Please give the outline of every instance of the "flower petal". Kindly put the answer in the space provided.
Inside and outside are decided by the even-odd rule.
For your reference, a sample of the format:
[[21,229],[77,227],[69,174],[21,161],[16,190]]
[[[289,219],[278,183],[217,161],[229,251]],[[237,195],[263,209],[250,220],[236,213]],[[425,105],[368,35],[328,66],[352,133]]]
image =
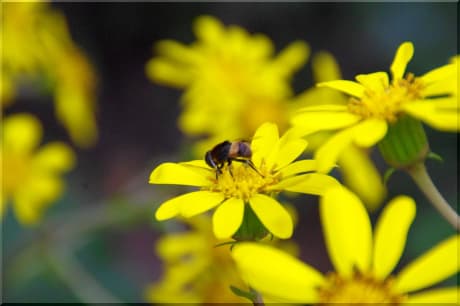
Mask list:
[[10,115],[3,120],[2,143],[3,150],[22,154],[31,152],[40,142],[42,135],[42,128],[39,121],[34,116],[25,113],[21,114]]
[[447,288],[443,288],[430,290],[421,292],[416,294],[410,295],[406,303],[420,304],[433,305],[450,304],[450,303],[458,305],[460,301],[460,287],[449,287]]
[[326,244],[331,260],[339,274],[346,277],[353,274],[354,268],[358,268],[361,272],[365,272],[369,271],[371,260],[371,255],[372,233],[371,224],[366,209],[357,196],[344,187],[340,187],[329,190],[320,200],[320,212]]
[[340,155],[344,149],[352,143],[354,134],[353,133],[353,127],[351,127],[339,132],[332,136],[322,145],[316,150],[314,159],[317,161],[317,172],[327,173],[334,167]]
[[253,288],[265,295],[295,303],[316,303],[318,300],[318,292],[317,287],[323,285],[325,281],[324,277],[315,269],[301,262],[297,259],[281,251],[269,246],[253,243],[246,242],[237,244],[232,251],[232,255],[243,279]]
[[287,140],[285,142],[284,135],[280,140],[279,144],[279,148],[276,153],[275,164],[275,170],[282,168],[288,165],[292,162],[304,152],[308,144],[306,140],[300,138]]
[[285,190],[286,191],[296,192],[308,194],[318,195],[322,195],[327,192],[330,188],[336,187],[341,185],[336,179],[331,176],[319,173],[308,173],[310,174],[305,174],[287,178],[275,185],[271,186],[268,190],[279,191]]
[[[409,103],[403,105],[404,111],[414,117],[419,119],[434,128],[443,131],[449,131],[453,132],[460,131],[459,116],[459,111],[457,97],[452,97],[450,98],[442,98],[430,100],[425,100]],[[439,106],[444,103],[444,107]]]
[[74,166],[75,162],[75,154],[67,144],[59,142],[54,142],[45,145],[42,147],[40,149],[34,157],[34,165],[46,171],[59,172],[70,170]]
[[230,198],[223,203],[218,207],[214,213],[213,218],[213,231],[215,235],[218,239],[225,239],[230,237],[237,231],[241,224],[243,219],[244,207],[244,200],[235,198]]
[[357,82],[345,80],[335,80],[333,81],[324,82],[316,84],[319,87],[326,87],[338,90],[352,96],[359,98],[363,97],[365,89],[365,87]]
[[301,160],[292,163],[283,168],[279,171],[281,174],[283,178],[285,178],[295,174],[307,172],[311,172],[316,170],[316,161],[314,160]]
[[456,77],[457,69],[457,65],[455,64],[449,64],[442,66],[432,70],[420,77],[426,86],[436,82],[443,81],[454,78]]
[[406,241],[409,228],[415,217],[416,206],[414,200],[406,196],[400,196],[393,199],[384,209],[380,217],[376,226],[375,235],[373,261],[373,274],[376,278],[383,279],[390,274],[398,262],[403,252]]
[[279,238],[286,239],[291,238],[293,231],[293,222],[290,215],[284,207],[278,202],[274,199],[268,196],[261,194],[256,194],[250,198],[249,202],[251,207],[256,215],[264,226],[275,236]]
[[377,119],[371,118],[372,119],[367,119],[353,127],[354,138],[353,140],[356,145],[363,147],[370,147],[374,145],[382,139],[383,139],[387,131],[388,127],[386,121],[381,119]]
[[402,293],[409,292],[428,287],[451,276],[458,272],[460,268],[458,259],[459,249],[459,243],[460,235],[456,235],[447,239],[428,251],[404,268],[395,279],[394,287],[396,291]]
[[383,183],[383,180],[378,170],[371,159],[368,151],[355,145],[351,145],[343,150],[338,160],[339,170],[342,175],[344,184],[349,187],[352,191],[358,195],[370,211],[375,211],[381,204],[386,194],[386,189]]
[[310,108],[304,108],[302,113],[296,115],[292,118],[291,123],[298,130],[304,131],[304,133],[299,132],[299,135],[303,135],[312,133],[317,131],[328,130],[334,130],[344,128],[354,124],[362,118],[345,110],[341,111],[317,111]]
[[390,69],[392,73],[392,79],[394,80],[398,80],[402,78],[406,69],[408,63],[411,59],[413,55],[414,51],[413,43],[409,42],[403,42],[399,47],[396,52],[395,57],[391,66]]
[[215,206],[216,206],[225,199],[224,198],[223,194],[207,191],[195,191],[171,199],[161,204],[157,210],[155,214],[156,219],[160,221],[166,220],[174,217],[180,214],[184,215],[184,217],[190,217],[210,209]]
[[151,184],[170,184],[181,185],[196,186],[201,187],[210,185],[210,178],[203,175],[202,171],[196,171],[191,167],[175,163],[162,163],[151,172],[149,182]]
[[197,18],[194,23],[193,28],[195,34],[198,39],[204,42],[212,45],[223,35],[224,30],[223,26],[219,20],[211,16],[204,15]]
[[261,162],[269,156],[273,149],[276,149],[278,144],[279,139],[278,128],[276,124],[270,123],[265,123],[257,129],[252,140],[251,147],[253,152],[252,161],[256,166],[260,166]]
[[340,79],[341,78],[341,74],[339,66],[336,61],[334,57],[328,52],[324,51],[320,51],[313,56],[312,61],[312,69],[314,76],[315,82],[322,82]]
[[180,205],[180,212],[184,217],[189,218],[207,211],[222,203],[225,199],[225,197],[222,193],[207,191],[198,191],[197,193],[193,192],[188,194],[196,194],[193,196],[191,196],[186,199],[184,199]]
[[360,83],[367,89],[378,92],[382,92],[386,89],[388,88],[389,84],[388,74],[385,72],[376,72],[374,73],[357,75],[355,78]]

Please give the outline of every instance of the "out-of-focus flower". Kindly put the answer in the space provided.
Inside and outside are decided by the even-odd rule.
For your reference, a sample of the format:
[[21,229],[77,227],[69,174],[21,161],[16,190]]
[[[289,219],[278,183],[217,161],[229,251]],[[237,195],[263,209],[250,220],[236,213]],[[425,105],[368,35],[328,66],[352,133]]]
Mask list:
[[[324,130],[339,130],[329,140],[316,151],[316,158],[318,162],[318,170],[326,172],[330,170],[345,147],[352,143],[362,147],[370,147],[376,144],[386,136],[389,129],[397,125],[402,118],[420,119],[434,128],[444,131],[459,131],[458,116],[459,103],[453,92],[452,84],[457,83],[456,65],[452,63],[433,70],[420,77],[416,77],[410,73],[404,75],[407,64],[412,57],[414,49],[412,43],[406,41],[398,49],[391,67],[392,79],[390,84],[387,72],[378,72],[356,76],[357,82],[342,80],[328,81],[317,85],[321,87],[326,87],[338,90],[352,96],[346,105],[331,104],[307,107],[301,110],[293,122],[297,127],[307,133]],[[421,126],[417,131],[412,133],[415,142],[420,142],[425,152],[414,152],[424,155],[428,149]],[[407,120],[403,122],[413,128],[415,124]],[[416,134],[422,134],[415,139]]]
[[263,122],[275,122],[283,131],[288,125],[288,103],[292,96],[290,80],[294,72],[302,66],[308,57],[309,48],[305,42],[297,41],[292,43],[275,56],[273,44],[266,35],[257,34],[251,35],[243,28],[236,26],[225,27],[215,18],[208,16],[201,16],[194,22],[194,30],[197,40],[188,46],[172,40],[159,41],[155,47],[157,55],[148,62],[146,69],[148,75],[153,81],[185,90],[182,99],[184,109],[179,119],[179,125],[182,131],[189,135],[207,136],[208,138],[198,144],[197,151],[200,155],[208,147],[225,139],[239,139],[251,136]]
[[3,217],[9,201],[13,206],[14,211],[19,222],[25,225],[32,225],[38,222],[46,208],[56,200],[62,193],[64,184],[60,176],[74,167],[75,160],[74,153],[68,145],[60,142],[49,143],[37,149],[42,137],[42,129],[38,120],[30,114],[16,114],[5,118],[2,124],[1,154],[0,159],[2,169],[2,194],[1,213]]
[[[164,265],[164,270],[159,281],[148,286],[145,291],[146,300],[152,303],[194,303],[198,304],[211,303],[228,303],[249,302],[231,292],[230,285],[245,290],[249,289],[241,279],[232,258],[229,246],[216,246],[223,242],[215,238],[212,232],[211,218],[206,215],[200,215],[192,218],[182,220],[190,227],[186,231],[175,233],[169,233],[159,239],[155,247],[155,251]],[[275,239],[262,241],[261,243],[268,244],[284,250],[293,255],[298,253],[297,245],[290,241],[280,241]]]
[[[386,193],[381,176],[370,158],[368,150],[359,147],[354,144],[350,144],[340,153],[337,163],[345,185],[355,192],[364,202],[369,209],[374,210],[380,206]],[[347,99],[345,95],[333,89],[322,87],[316,87],[307,90],[296,98],[298,102],[293,109],[293,115],[301,106],[305,107],[314,105],[329,104],[346,105]],[[339,66],[331,54],[323,51],[314,55],[312,59],[312,68],[315,82],[323,82],[340,79],[341,75]],[[322,131],[307,136],[306,138],[309,144],[307,150],[312,152],[318,149],[327,139],[333,135],[330,131]],[[298,118],[294,118],[294,124],[297,125]]]
[[315,169],[315,160],[304,160],[293,162],[304,150],[307,144],[305,140],[293,137],[288,132],[279,138],[277,126],[271,123],[266,123],[257,130],[251,143],[253,168],[243,163],[234,163],[230,166],[225,165],[219,175],[202,160],[180,163],[164,163],[160,165],[151,173],[150,184],[168,184],[187,185],[201,187],[199,191],[191,192],[166,201],[156,210],[156,219],[164,220],[179,216],[189,217],[200,214],[218,206],[213,216],[213,228],[215,235],[219,238],[228,238],[235,234],[242,226],[244,220],[243,216],[250,214],[255,215],[269,232],[280,238],[288,238],[292,235],[293,227],[292,219],[286,210],[273,196],[283,190],[311,194],[319,195],[339,183],[333,178],[324,174],[312,173]]
[[242,289],[247,289],[237,273],[235,265],[230,255],[230,248],[226,246],[215,246],[223,241],[217,240],[212,233],[211,219],[207,216],[202,215],[184,220],[190,226],[189,230],[178,233],[169,233],[158,241],[155,248],[157,254],[163,263],[164,269],[163,275],[158,282],[150,285],[146,289],[145,296],[148,301],[154,303],[197,303],[197,304],[222,302],[227,303],[247,302],[248,301],[233,294],[229,287],[232,285]]
[[247,242],[239,243],[234,249],[232,253],[243,279],[251,286],[263,294],[279,301],[305,303],[317,303],[323,305],[335,305],[335,303],[362,303],[366,305],[382,303],[397,305],[408,303],[459,303],[459,287],[441,288],[421,291],[457,273],[460,268],[458,259],[459,235],[448,238],[406,266],[397,275],[389,275],[397,264],[403,252],[409,228],[415,216],[415,202],[407,196],[400,196],[392,200],[385,208],[376,226],[374,238],[372,234],[371,223],[364,206],[354,194],[343,188],[338,188],[329,191],[322,199],[320,209],[327,248],[336,271],[323,275],[315,269],[280,251],[269,247]]
[[2,88],[1,92],[2,106],[7,106],[13,102],[18,87],[26,81],[34,81],[52,91],[54,95],[56,116],[68,131],[73,141],[80,146],[87,147],[95,143],[97,139],[97,129],[95,119],[95,94],[96,78],[93,69],[81,50],[72,41],[64,16],[59,12],[51,8],[47,3],[39,2],[9,2],[2,5],[3,13],[1,37],[2,41]]

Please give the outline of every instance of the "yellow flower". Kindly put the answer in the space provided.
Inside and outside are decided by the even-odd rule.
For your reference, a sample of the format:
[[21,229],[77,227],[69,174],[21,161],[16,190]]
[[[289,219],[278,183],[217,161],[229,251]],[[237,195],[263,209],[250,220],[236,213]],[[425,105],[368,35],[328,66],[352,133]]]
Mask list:
[[248,137],[264,122],[275,122],[283,131],[287,124],[288,117],[287,104],[293,93],[289,83],[293,73],[301,67],[308,57],[309,49],[306,43],[299,41],[293,42],[274,57],[274,48],[269,38],[260,34],[251,35],[243,28],[236,26],[224,27],[215,17],[201,16],[194,22],[194,30],[197,40],[188,46],[172,40],[164,40],[157,43],[155,49],[158,55],[149,61],[146,68],[148,75],[153,81],[186,90],[182,97],[184,110],[179,119],[179,125],[182,131],[189,135],[205,135],[209,138],[198,146],[203,149],[223,139],[234,139]]
[[193,218],[184,220],[190,228],[183,232],[167,234],[156,243],[156,252],[164,266],[164,271],[159,281],[148,286],[145,291],[146,300],[152,303],[195,303],[199,304],[223,302],[228,303],[247,302],[247,300],[234,295],[230,289],[231,285],[243,289],[247,289],[237,272],[228,246],[215,247],[220,243],[212,234],[211,219],[207,216],[201,215]]
[[233,251],[233,256],[244,280],[251,286],[263,294],[279,301],[333,305],[337,303],[362,303],[366,305],[385,303],[396,305],[407,303],[459,303],[459,287],[442,288],[421,291],[457,273],[460,269],[458,257],[460,235],[456,235],[445,240],[403,268],[396,275],[389,275],[397,264],[403,252],[409,228],[415,216],[416,207],[414,201],[406,196],[396,197],[385,207],[372,235],[371,222],[363,205],[357,196],[344,188],[333,188],[322,199],[320,210],[328,253],[336,271],[324,275],[312,267],[282,252],[266,246],[245,242],[238,244]]
[[95,86],[96,80],[94,71],[84,54],[72,41],[64,16],[59,12],[53,9],[45,2],[32,2],[6,3],[2,4],[3,13],[1,37],[2,41],[2,83],[3,87],[0,93],[3,107],[7,106],[14,102],[14,97],[18,86],[26,81],[41,81],[41,83],[49,85],[55,96],[55,109],[57,118],[65,127],[74,141],[80,146],[85,147],[93,145],[97,138],[97,130],[95,120]]
[[433,70],[420,77],[416,77],[410,73],[404,75],[407,64],[413,56],[413,44],[405,41],[398,49],[391,67],[392,79],[390,84],[387,72],[378,72],[356,76],[357,82],[342,80],[338,80],[321,83],[317,86],[335,89],[352,96],[346,105],[329,104],[304,108],[292,122],[306,133],[324,130],[340,130],[315,152],[318,163],[318,171],[326,172],[330,170],[342,150],[351,143],[364,147],[370,147],[377,143],[384,138],[389,128],[406,115],[423,121],[434,128],[446,131],[458,131],[458,99],[454,96],[448,96],[453,93],[452,79],[457,84],[456,65],[452,63]]
[[288,238],[292,235],[293,227],[292,219],[284,207],[271,196],[284,190],[288,191],[319,195],[332,186],[339,183],[333,178],[324,174],[310,173],[315,170],[315,160],[305,160],[293,162],[304,150],[307,144],[305,140],[298,138],[293,138],[286,134],[279,138],[277,126],[267,122],[257,130],[251,143],[252,153],[252,161],[257,171],[242,163],[233,163],[230,168],[226,165],[218,176],[202,159],[183,163],[164,163],[160,165],[151,173],[150,184],[170,184],[196,186],[201,187],[199,191],[191,192],[169,200],[163,203],[156,212],[156,219],[164,220],[179,216],[190,217],[217,207],[213,217],[213,230],[217,238],[227,238],[232,236],[240,227],[243,221],[243,214],[253,211],[264,227],[274,235],[280,238]]
[[[368,150],[359,147],[354,144],[350,144],[338,155],[338,170],[341,172],[344,183],[347,186],[361,198],[370,210],[374,210],[380,206],[386,194],[386,190],[378,170],[375,166],[370,158]],[[325,104],[329,104],[346,105],[347,99],[345,95],[333,89],[322,87],[315,87],[305,91],[297,97],[298,103],[294,105],[292,113],[299,110],[299,106],[307,106]],[[322,51],[314,55],[312,59],[312,69],[315,82],[322,82],[340,79],[341,75],[340,69],[334,58],[330,53]],[[315,151],[334,134],[329,131],[322,131],[309,135],[306,138],[309,144],[307,151]],[[296,131],[302,133],[297,126]],[[296,124],[297,117],[294,121]]]
[[59,142],[49,143],[36,150],[42,136],[42,127],[36,118],[28,114],[15,114],[4,119],[2,125],[2,137],[1,142],[2,148],[0,156],[3,177],[2,184],[1,214],[4,215],[8,202],[12,202],[15,213],[20,223],[27,225],[32,225],[38,222],[47,206],[56,200],[61,195],[64,185],[60,177],[63,173],[68,171],[74,166],[75,160],[74,153],[66,144]]

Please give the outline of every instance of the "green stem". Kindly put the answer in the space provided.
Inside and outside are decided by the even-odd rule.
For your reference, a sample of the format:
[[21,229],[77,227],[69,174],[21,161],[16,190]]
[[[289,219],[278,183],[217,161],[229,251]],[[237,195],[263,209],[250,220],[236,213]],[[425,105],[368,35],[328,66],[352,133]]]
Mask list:
[[117,304],[122,302],[119,299],[113,296],[108,290],[101,286],[97,280],[70,254],[61,254],[57,251],[53,252],[49,250],[48,255],[50,264],[55,272],[80,301],[86,304],[95,304],[104,303]]
[[407,169],[408,172],[417,185],[429,200],[431,203],[448,222],[458,231],[460,230],[460,218],[457,213],[447,202],[440,193],[432,181],[423,163],[418,163],[413,166]]

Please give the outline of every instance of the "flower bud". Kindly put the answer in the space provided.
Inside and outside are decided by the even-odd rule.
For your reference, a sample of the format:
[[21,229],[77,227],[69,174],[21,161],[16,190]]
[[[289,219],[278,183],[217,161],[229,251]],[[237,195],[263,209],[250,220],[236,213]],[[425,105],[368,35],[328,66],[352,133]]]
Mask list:
[[378,144],[379,149],[385,161],[391,166],[396,169],[407,168],[426,159],[427,155],[429,152],[429,145],[421,122],[405,114],[394,123],[389,125],[386,136]]

